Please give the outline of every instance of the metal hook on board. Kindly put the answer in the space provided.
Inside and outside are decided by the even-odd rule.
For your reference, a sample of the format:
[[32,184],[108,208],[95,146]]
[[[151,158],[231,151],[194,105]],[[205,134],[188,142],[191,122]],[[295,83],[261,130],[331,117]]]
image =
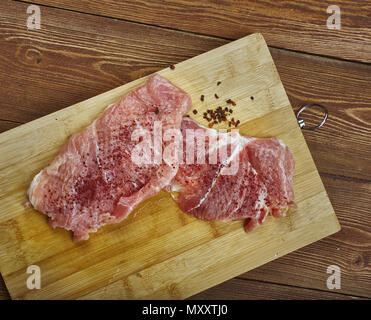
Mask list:
[[[321,104],[315,103],[311,103],[313,104],[308,104],[302,107],[298,112],[296,116],[299,125],[301,129],[310,130],[314,131],[315,130],[323,126],[326,121],[328,117],[328,111],[326,107]],[[321,123],[316,126],[310,127],[306,127],[304,120],[300,118],[300,114],[304,111],[309,108],[313,107],[316,106],[317,106],[323,109],[325,115]]]

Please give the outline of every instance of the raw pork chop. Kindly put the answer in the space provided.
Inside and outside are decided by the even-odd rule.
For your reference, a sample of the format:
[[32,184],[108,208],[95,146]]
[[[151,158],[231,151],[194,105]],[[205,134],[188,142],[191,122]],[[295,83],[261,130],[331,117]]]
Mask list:
[[[89,239],[89,232],[96,232],[97,228],[106,224],[120,222],[143,200],[152,196],[168,184],[175,175],[178,168],[171,163],[162,162],[156,164],[152,163],[138,165],[132,161],[132,154],[139,140],[132,141],[132,134],[141,141],[137,130],[146,130],[153,136],[155,122],[162,124],[162,131],[173,129],[179,130],[183,116],[191,105],[191,100],[188,94],[172,84],[167,80],[156,74],[150,77],[146,84],[129,93],[117,103],[108,107],[100,118],[95,121],[81,132],[72,136],[62,148],[53,161],[34,178],[28,191],[29,199],[34,208],[44,213],[50,217],[50,223],[52,227],[62,227],[73,232],[75,241]],[[171,142],[162,142],[163,149],[172,147]],[[154,146],[149,146],[152,152]]]
[[[245,230],[248,231],[264,221],[267,215],[271,214],[275,217],[285,216],[288,207],[294,206],[294,197],[292,179],[294,168],[294,159],[292,154],[282,141],[275,138],[262,139],[242,136],[237,133],[219,133],[215,130],[203,127],[191,119],[184,118],[181,128],[183,139],[183,164],[180,164],[178,172],[171,185],[172,196],[182,210],[187,213],[203,220],[239,220],[246,219]],[[191,143],[195,135],[199,139],[204,135],[206,143],[203,148],[194,147],[193,152],[186,154],[187,145]],[[203,150],[205,150],[205,163],[197,163],[197,158]],[[222,148],[227,151],[224,157],[220,156]],[[197,130],[195,134],[186,134],[193,130]]]

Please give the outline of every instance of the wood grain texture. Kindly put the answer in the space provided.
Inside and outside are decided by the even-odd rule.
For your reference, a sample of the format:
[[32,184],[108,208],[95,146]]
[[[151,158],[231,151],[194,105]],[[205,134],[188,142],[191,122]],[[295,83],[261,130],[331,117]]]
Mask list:
[[371,217],[370,213],[371,203],[371,184],[335,179],[331,177],[322,177],[326,189],[342,226],[342,230],[334,235],[305,247],[277,260],[242,275],[243,278],[264,281],[279,283],[284,279],[286,284],[303,287],[308,287],[321,290],[327,290],[326,282],[328,275],[326,271],[329,265],[338,265],[341,269],[342,274],[341,283],[341,290],[335,290],[338,292],[371,298],[371,290],[370,286],[371,280]]
[[[207,300],[211,299],[230,300],[271,300],[275,299],[282,300],[297,300],[301,299],[310,300],[355,300],[364,299],[364,298],[348,295],[339,294],[335,292],[329,292],[277,284],[273,283],[250,280],[237,277],[200,293],[187,299],[190,300]],[[2,279],[0,277],[0,300],[9,300],[10,298],[9,294]]]
[[[306,104],[315,102],[324,104],[329,111],[329,117],[326,123],[320,130],[314,131],[302,130],[311,151],[319,171],[323,173],[362,179],[371,180],[371,66],[354,63],[347,63],[342,61],[272,49],[272,54],[285,88],[295,111]],[[322,110],[311,109],[303,113],[302,117],[309,126],[318,124],[322,121],[324,114]]]
[[257,281],[238,278],[235,278],[221,284],[189,298],[189,300],[197,299],[204,300],[214,299],[221,300],[358,300],[362,298],[352,296],[339,294],[335,292],[329,292],[289,286],[285,286],[269,283]]
[[[106,226],[84,243],[73,244],[65,230],[52,230],[45,220],[44,216],[30,208],[25,210],[26,193],[33,176],[49,162],[71,134],[78,132],[98,116],[107,106],[147,80],[142,78],[4,133],[0,135],[1,170],[3,178],[0,183],[0,268],[12,298],[33,299],[42,298],[63,299],[185,298],[338,231],[340,227],[301,132],[263,37],[259,34],[254,34],[177,64],[175,70],[165,69],[158,72],[189,93],[199,113],[193,117],[202,123],[202,111],[219,106],[221,100],[213,98],[217,81],[222,79],[223,83],[217,89],[219,95],[224,101],[231,97],[237,102],[233,115],[241,121],[240,133],[260,137],[274,136],[283,140],[294,154],[296,165],[294,176],[294,189],[297,208],[289,211],[287,218],[274,220],[271,216],[261,227],[247,234],[242,230],[243,221],[225,222],[205,222],[182,213],[167,193],[163,192],[140,204],[124,223]],[[25,285],[25,270],[29,264],[37,264],[43,272],[43,288],[29,291]],[[202,93],[207,99],[207,105],[198,99]]]
[[0,119],[23,122],[27,122],[48,114],[164,68],[174,63],[182,61],[227,43],[228,42],[171,31],[120,21],[48,8],[43,9],[42,30],[27,30],[25,26],[27,4],[10,1],[0,1],[1,52],[0,69],[0,92],[2,96]]
[[7,289],[6,288],[4,281],[1,276],[0,278],[0,300],[9,300],[10,298],[10,296]]
[[371,62],[371,31],[370,18],[371,6],[370,2],[361,0],[346,0],[335,2],[341,8],[341,30],[329,30],[325,24],[330,15],[325,11],[329,5],[334,5],[334,1],[324,0],[306,0],[302,1],[288,0],[283,2],[271,0],[257,1],[252,0],[244,1],[215,1],[211,0],[203,1],[189,1],[177,0],[173,1],[151,0],[131,0],[127,1],[111,0],[84,0],[80,1],[68,0],[35,0],[31,2],[62,8],[156,25],[182,30],[231,39],[237,39],[251,33],[258,32],[262,33],[267,41],[268,45],[295,50],[367,62]]
[[[227,41],[109,19],[48,8],[43,8],[43,28],[37,32],[25,30],[26,4],[1,2],[0,38],[5,45],[0,46],[0,93],[3,98],[0,111],[0,119],[22,122],[30,121],[158,70],[169,65],[197,55],[227,43]],[[371,66],[319,57],[271,48],[271,53],[276,64],[282,81],[293,106],[298,107],[311,102],[319,102],[325,104],[331,114],[324,128],[315,132],[303,132],[307,141],[319,171],[328,174],[371,180],[371,172],[369,165],[371,158],[370,146],[371,140]],[[309,111],[305,116],[307,123],[318,122],[320,115]]]
[[[26,10],[27,5],[1,2],[0,23],[2,41],[0,47],[0,91],[3,97],[0,110],[0,119],[5,113],[9,119],[26,122],[150,73],[168,65],[209,50],[228,41],[193,35],[119,21],[42,7],[44,31],[32,32],[25,30]],[[324,102],[330,111],[329,121],[320,131],[304,133],[320,172],[370,179],[369,160],[370,152],[368,152],[370,125],[369,115],[370,97],[370,66],[278,50],[270,48],[286,90],[293,105],[300,105],[312,101]],[[344,234],[344,239],[340,243],[331,237],[326,239],[325,245],[305,247],[297,252],[314,247],[310,252],[300,255],[300,264],[296,266],[296,252],[256,269],[252,273],[263,270],[259,278],[264,280],[266,274],[272,282],[312,287],[323,288],[322,270],[327,264],[320,257],[335,255],[335,260],[346,269],[347,275],[346,281],[355,281],[358,291],[352,292],[352,286],[346,285],[345,292],[365,296],[369,293],[362,285],[369,274],[369,260],[355,257],[360,253],[358,246],[346,246],[355,237],[359,243],[369,243],[369,234],[363,231],[358,232],[353,220],[341,218],[344,212],[363,212],[358,221],[368,221],[370,204],[367,200],[371,198],[362,183],[329,183],[324,177],[324,183],[337,213],[340,209],[340,224],[353,231]],[[320,271],[306,274],[302,279],[300,272],[302,266],[311,265],[313,260],[321,262]],[[12,127],[14,123],[0,121],[0,131]],[[362,276],[359,281],[357,268],[351,266],[353,256],[355,265],[362,265]],[[278,273],[280,269],[289,269],[293,264],[297,273],[293,274],[288,271]],[[338,254],[344,244],[347,249],[345,255]],[[318,116],[309,114],[309,120],[316,120]],[[337,189],[344,190],[337,196]],[[346,166],[342,164],[350,159]],[[354,208],[354,202],[360,204]],[[277,265],[283,259],[289,259]],[[342,199],[344,193],[348,197]],[[272,265],[271,269],[264,269]]]
[[11,129],[16,127],[22,124],[23,123],[10,121],[4,120],[0,120],[0,133]]

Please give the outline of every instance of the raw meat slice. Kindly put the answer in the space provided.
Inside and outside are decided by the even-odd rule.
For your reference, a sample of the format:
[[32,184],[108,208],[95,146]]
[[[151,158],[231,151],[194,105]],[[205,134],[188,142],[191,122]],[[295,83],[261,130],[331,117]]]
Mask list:
[[[152,196],[168,184],[175,175],[178,168],[168,161],[150,161],[138,164],[132,156],[137,152],[137,158],[144,160],[141,152],[136,149],[140,143],[147,143],[150,152],[155,153],[154,144],[149,143],[141,134],[145,132],[152,137],[156,131],[156,123],[161,133],[170,130],[179,130],[183,116],[191,105],[191,100],[188,94],[161,76],[154,74],[144,85],[129,93],[117,103],[108,107],[102,116],[81,132],[72,136],[62,148],[53,161],[34,178],[28,192],[29,199],[34,208],[49,216],[51,227],[62,227],[73,232],[75,241],[89,239],[89,233],[106,224],[119,222],[129,215],[139,202]],[[171,140],[165,141],[160,140],[160,147],[175,152],[176,145]]]
[[[203,220],[239,220],[246,219],[245,230],[248,231],[264,221],[267,215],[271,214],[275,217],[285,216],[288,207],[294,206],[294,195],[292,181],[292,177],[294,169],[294,159],[292,154],[282,141],[275,138],[262,139],[242,136],[236,132],[226,133],[219,133],[215,130],[203,127],[191,119],[184,118],[181,128],[183,139],[182,157],[183,161],[169,188],[175,201],[183,211]],[[197,150],[197,146],[190,149],[189,145],[197,145],[198,141],[194,142],[194,135],[197,139],[205,137],[205,145]],[[197,164],[197,158],[203,150],[205,161]],[[213,163],[209,162],[211,158],[218,160]],[[224,147],[224,155],[220,152]],[[187,147],[192,153],[187,152]],[[198,132],[192,135],[192,131]]]

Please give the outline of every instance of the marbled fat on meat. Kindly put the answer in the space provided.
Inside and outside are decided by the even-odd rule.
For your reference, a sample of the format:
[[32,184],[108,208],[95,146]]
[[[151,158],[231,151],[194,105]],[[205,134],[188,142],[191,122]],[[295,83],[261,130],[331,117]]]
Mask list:
[[[121,221],[136,207],[138,203],[152,196],[169,183],[176,173],[178,169],[162,161],[160,164],[148,164],[136,165],[131,158],[132,152],[138,142],[131,139],[134,130],[138,128],[144,128],[153,134],[155,121],[161,121],[163,132],[170,129],[180,129],[182,118],[191,105],[191,100],[188,94],[159,75],[155,74],[144,85],[129,93],[117,103],[108,107],[100,118],[95,121],[81,132],[72,136],[62,148],[53,161],[34,178],[28,191],[29,201],[35,208],[48,216],[51,226],[64,228],[73,231],[75,241],[89,239],[89,232],[95,232],[100,226]],[[169,142],[163,142],[162,150],[169,146]]]
[[[242,136],[238,134],[229,140],[225,139],[228,133],[219,133],[215,130],[203,127],[193,120],[184,118],[181,128],[183,139],[183,159],[186,159],[186,146],[192,138],[187,138],[187,129],[197,130],[199,138],[201,130],[206,137],[205,150],[205,163],[190,163],[185,161],[179,167],[178,173],[173,180],[170,188],[174,199],[183,211],[203,220],[246,220],[245,230],[249,231],[263,222],[268,214],[278,217],[284,216],[289,207],[294,206],[294,196],[292,179],[294,168],[294,158],[287,146],[281,141],[275,138],[262,139]],[[217,163],[211,164],[208,160],[212,153],[217,153],[227,142],[229,149],[226,162],[218,156]],[[224,174],[227,169],[234,160],[238,165],[238,169],[232,174]],[[217,140],[211,141],[208,136],[218,136]],[[197,148],[194,148],[194,158],[196,158]],[[224,139],[223,143],[218,142]]]

